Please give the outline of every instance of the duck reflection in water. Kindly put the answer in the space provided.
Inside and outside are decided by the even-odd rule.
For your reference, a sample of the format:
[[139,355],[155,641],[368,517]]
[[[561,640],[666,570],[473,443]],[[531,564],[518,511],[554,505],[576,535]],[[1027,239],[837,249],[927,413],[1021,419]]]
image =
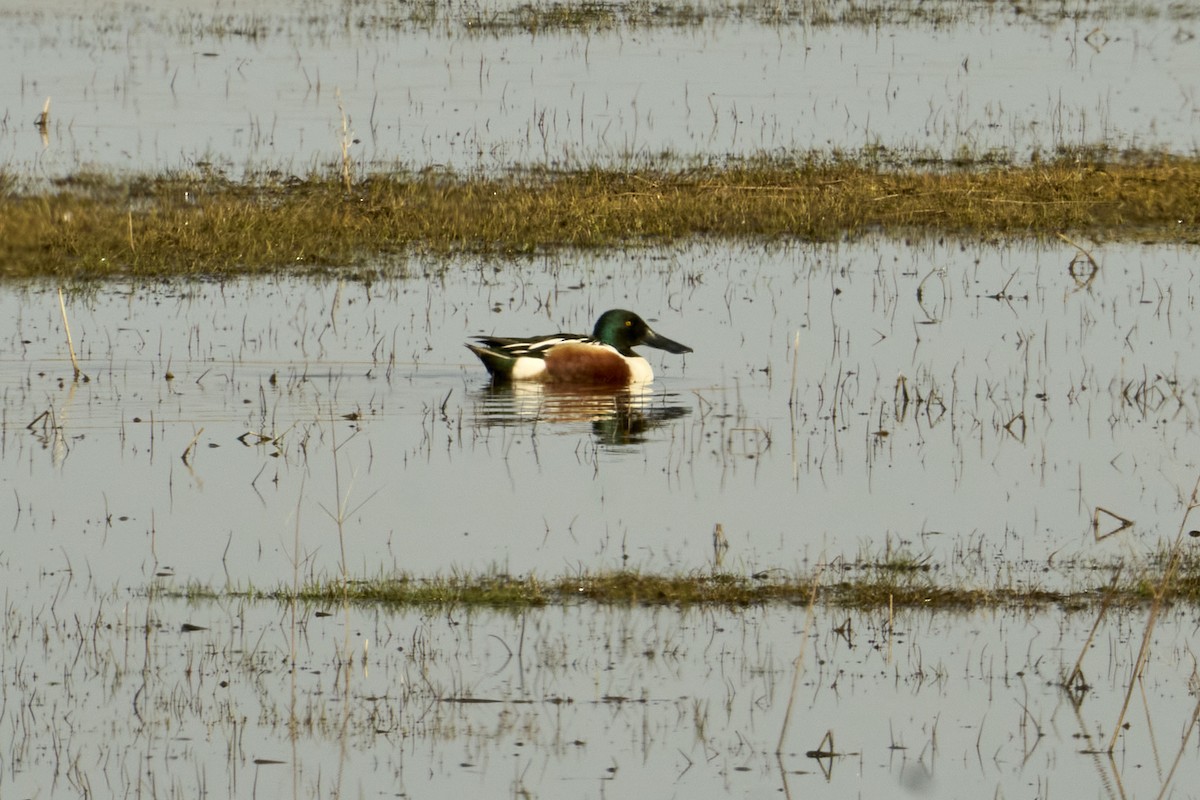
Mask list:
[[608,446],[626,446],[644,443],[653,430],[690,413],[690,408],[674,401],[677,396],[670,394],[655,394],[648,384],[634,384],[622,387],[588,386],[584,387],[530,382],[491,382],[480,391],[476,419],[482,427],[506,427],[541,422],[567,426],[589,424],[597,443]]

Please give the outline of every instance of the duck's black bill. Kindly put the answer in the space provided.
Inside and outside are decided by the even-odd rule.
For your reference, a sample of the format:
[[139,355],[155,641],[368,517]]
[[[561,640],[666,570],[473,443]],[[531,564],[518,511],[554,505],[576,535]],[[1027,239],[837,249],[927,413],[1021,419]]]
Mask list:
[[692,353],[693,349],[650,330],[640,344],[660,349],[675,354]]

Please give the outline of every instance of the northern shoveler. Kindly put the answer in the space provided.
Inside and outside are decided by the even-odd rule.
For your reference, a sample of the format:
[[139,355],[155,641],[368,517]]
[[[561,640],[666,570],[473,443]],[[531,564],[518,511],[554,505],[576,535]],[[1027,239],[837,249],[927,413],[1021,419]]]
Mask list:
[[477,336],[478,343],[465,345],[479,357],[496,381],[540,381],[581,385],[594,384],[614,385],[650,382],[654,376],[649,363],[631,348],[637,345],[646,345],[677,354],[693,352],[691,348],[655,333],[641,317],[629,311],[617,309],[605,312],[597,321],[591,336],[562,333],[544,336],[516,338]]

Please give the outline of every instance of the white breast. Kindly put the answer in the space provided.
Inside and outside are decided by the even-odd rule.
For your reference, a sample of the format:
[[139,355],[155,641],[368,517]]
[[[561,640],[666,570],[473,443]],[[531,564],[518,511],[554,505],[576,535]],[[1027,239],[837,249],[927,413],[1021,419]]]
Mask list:
[[639,356],[632,358],[627,358],[626,361],[630,371],[630,383],[649,383],[654,379],[653,371],[649,363],[645,358]]

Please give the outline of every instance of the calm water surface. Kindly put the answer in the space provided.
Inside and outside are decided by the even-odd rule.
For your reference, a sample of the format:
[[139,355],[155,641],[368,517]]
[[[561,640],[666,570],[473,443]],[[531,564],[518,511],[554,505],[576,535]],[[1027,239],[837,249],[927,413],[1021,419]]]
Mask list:
[[[1064,147],[1103,145],[1194,152],[1200,107],[1200,46],[1194,18],[1176,7],[1154,14],[1135,6],[1077,5],[917,4],[921,15],[947,14],[939,24],[813,25],[812,9],[772,5],[783,14],[768,25],[719,7],[690,24],[539,32],[480,26],[511,9],[511,4],[435,4],[427,20],[412,22],[415,6],[367,3],[269,5],[219,2],[144,4],[55,2],[36,6],[0,5],[0,76],[0,165],[20,175],[54,178],[80,169],[184,170],[201,164],[236,174],[247,168],[303,172],[320,165],[341,164],[344,109],[355,164],[446,165],[462,169],[495,169],[520,164],[619,164],[669,153],[685,156],[784,154],[795,149],[916,149],[942,158],[993,151],[1018,160]],[[51,100],[51,122],[44,142],[32,123]]]
[[[1190,638],[1197,622],[1194,611],[1171,612],[1158,629],[1150,675],[1139,683],[1114,757],[1100,755],[1116,726],[1144,615],[1110,614],[1088,647],[1092,614],[993,612],[965,614],[819,612],[810,623],[803,607],[689,611],[563,606],[514,614],[335,610],[331,617],[265,603],[187,603],[106,595],[101,601],[75,577],[43,576],[37,587],[57,597],[49,606],[8,595],[0,655],[9,702],[0,712],[6,743],[0,778],[5,795],[71,797],[98,792],[113,796],[393,797],[536,796],[594,798],[637,795],[760,798],[771,796],[1035,796],[1108,797],[1118,783],[1127,797],[1190,796],[1196,751],[1189,721],[1198,705],[1186,688],[1195,663]],[[1080,657],[1088,688],[1067,691],[1057,685]],[[87,619],[55,613],[91,597]],[[800,655],[807,666],[797,679],[791,662]]]
[[[11,321],[0,363],[5,388],[0,489],[11,499],[6,553],[19,583],[68,566],[105,583],[139,586],[161,570],[210,585],[268,583],[290,577],[294,558],[317,576],[337,573],[343,556],[356,574],[500,569],[519,574],[625,567],[671,571],[711,566],[713,528],[720,523],[730,544],[724,567],[751,572],[901,551],[965,570],[958,578],[979,584],[1028,579],[1063,589],[1077,584],[1079,564],[1151,549],[1176,534],[1198,471],[1194,250],[1121,244],[1097,248],[1098,270],[1083,286],[1068,245],[960,246],[867,242],[833,247],[743,248],[706,247],[514,265],[455,264],[436,275],[363,284],[293,279],[102,287],[66,299],[85,382],[73,383],[57,294],[48,288],[7,286],[0,293],[0,312]],[[658,376],[650,390],[632,397],[493,387],[463,343],[470,335],[584,331],[609,307],[633,307],[695,352],[683,357],[647,350]],[[1123,536],[1096,542],[1097,506],[1136,522]]]
[[[36,587],[56,597],[49,605],[8,594],[0,656],[9,702],[0,711],[6,742],[0,780],[6,796],[250,796],[264,798],[355,797],[564,796],[591,798],[634,795],[761,798],[771,796],[1039,796],[1104,797],[1119,782],[1127,797],[1190,796],[1196,751],[1189,720],[1198,705],[1188,691],[1195,611],[1172,611],[1158,629],[1150,675],[1139,683],[1114,757],[1100,755],[1114,730],[1144,621],[1142,613],[1110,615],[1087,646],[1092,614],[993,612],[965,614],[819,612],[810,623],[803,607],[681,611],[568,605],[516,614],[335,610],[330,617],[266,603],[198,603],[97,594],[76,577],[44,576]],[[1067,691],[1057,685],[1081,656],[1087,688]],[[91,598],[88,618],[60,613]],[[807,666],[797,680],[791,663],[799,655]]]

